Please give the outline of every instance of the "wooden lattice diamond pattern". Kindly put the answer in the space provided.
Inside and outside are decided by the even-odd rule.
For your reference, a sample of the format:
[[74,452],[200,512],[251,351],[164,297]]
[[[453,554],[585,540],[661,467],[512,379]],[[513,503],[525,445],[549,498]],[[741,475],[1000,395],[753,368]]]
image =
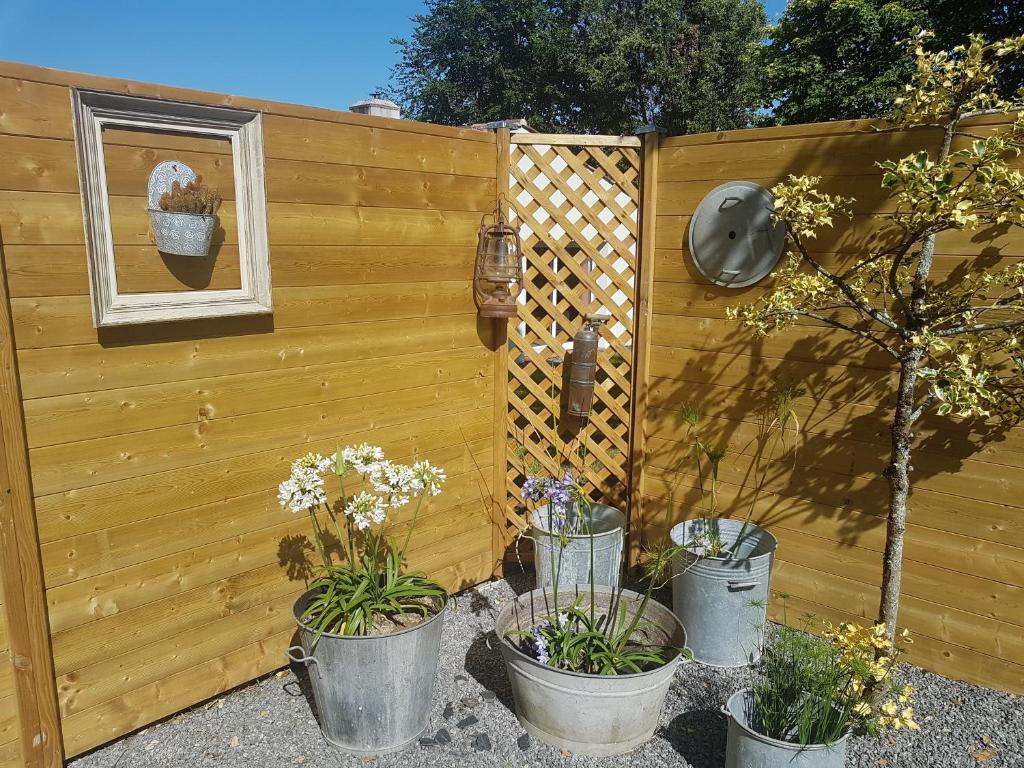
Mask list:
[[512,142],[508,196],[510,221],[519,227],[525,259],[525,288],[520,297],[519,321],[509,323],[506,522],[509,536],[529,526],[519,487],[533,462],[552,472],[557,469],[551,447],[562,445],[557,430],[565,352],[587,313],[603,312],[610,318],[603,328],[593,412],[586,433],[586,457],[572,457],[579,471],[585,471],[594,498],[626,510],[633,351],[632,337],[636,270],[640,171],[638,150],[631,147],[575,146]]

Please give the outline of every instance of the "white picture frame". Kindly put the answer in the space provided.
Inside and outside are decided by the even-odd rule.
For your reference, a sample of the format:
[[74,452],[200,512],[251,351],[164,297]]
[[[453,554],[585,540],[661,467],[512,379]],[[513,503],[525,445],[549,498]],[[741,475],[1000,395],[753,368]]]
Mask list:
[[[267,224],[261,112],[249,110],[74,88],[71,94],[94,324],[96,328],[230,316],[272,313],[271,279]],[[118,289],[104,157],[103,130],[105,126],[171,132],[230,140],[231,145],[238,230],[240,289],[198,290],[121,294]]]

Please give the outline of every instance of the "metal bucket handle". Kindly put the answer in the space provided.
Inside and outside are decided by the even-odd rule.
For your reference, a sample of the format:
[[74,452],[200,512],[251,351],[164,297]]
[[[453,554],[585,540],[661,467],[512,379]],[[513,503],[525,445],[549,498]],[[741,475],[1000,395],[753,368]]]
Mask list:
[[727,588],[731,591],[751,589],[760,585],[760,581],[727,581]]
[[311,664],[316,666],[318,678],[322,678],[317,658],[311,656],[307,656],[303,647],[298,645],[289,647],[284,653],[292,662],[304,664],[308,667]]

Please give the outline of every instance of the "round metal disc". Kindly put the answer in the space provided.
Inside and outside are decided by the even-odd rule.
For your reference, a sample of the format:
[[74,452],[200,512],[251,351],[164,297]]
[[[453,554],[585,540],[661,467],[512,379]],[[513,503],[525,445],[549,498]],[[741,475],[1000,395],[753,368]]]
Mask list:
[[723,184],[712,190],[699,204],[691,219],[688,236],[689,250],[697,269],[709,280],[721,286],[737,288],[750,286],[769,274],[780,258],[785,243],[785,224],[773,220],[774,198],[767,189],[751,182],[737,181]]

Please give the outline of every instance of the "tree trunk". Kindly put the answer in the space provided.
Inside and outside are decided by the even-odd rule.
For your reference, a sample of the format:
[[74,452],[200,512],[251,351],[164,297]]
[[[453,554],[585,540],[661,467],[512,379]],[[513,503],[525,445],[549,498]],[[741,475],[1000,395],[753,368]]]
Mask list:
[[915,406],[915,388],[919,363],[923,353],[919,350],[912,350],[901,360],[899,384],[896,398],[894,420],[891,430],[891,461],[884,473],[889,483],[890,497],[883,565],[879,622],[886,625],[889,640],[895,639],[901,584],[904,538],[906,527],[908,497],[910,489],[911,455],[913,414]]

